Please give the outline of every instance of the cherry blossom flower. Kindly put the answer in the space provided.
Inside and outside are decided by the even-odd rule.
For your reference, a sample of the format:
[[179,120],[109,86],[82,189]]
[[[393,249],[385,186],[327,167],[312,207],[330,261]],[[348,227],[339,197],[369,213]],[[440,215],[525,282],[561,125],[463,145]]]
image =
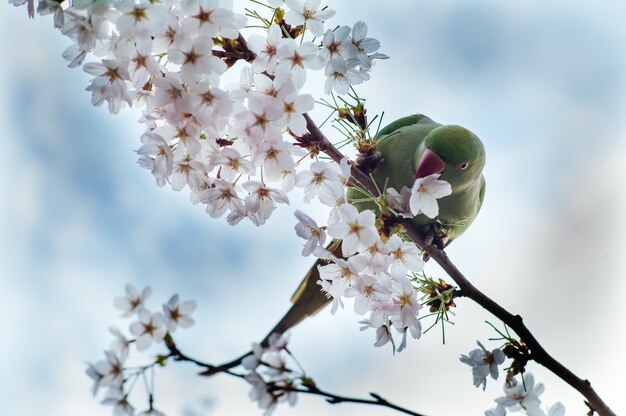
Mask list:
[[306,24],[307,28],[316,36],[322,36],[324,32],[323,29],[323,22],[335,15],[335,11],[327,8],[320,9],[320,0],[306,0],[303,2],[299,0],[285,0],[285,2],[290,9],[285,13],[285,21],[291,25],[297,26]]
[[244,217],[245,215],[245,211],[243,206],[243,202],[239,196],[233,184],[228,181],[220,179],[214,182],[213,186],[200,192],[199,199],[202,202],[207,204],[207,212],[211,217],[216,218],[220,217],[229,209],[238,212],[244,211]]
[[423,214],[429,218],[433,218],[437,217],[439,211],[437,199],[447,196],[451,194],[451,187],[449,183],[438,179],[440,174],[436,173],[425,177],[416,179],[411,189],[410,205],[410,209],[413,215]]
[[386,189],[387,199],[392,209],[400,216],[403,218],[413,218],[414,216],[411,212],[410,207],[411,189],[406,186],[403,186],[400,193],[393,187]]
[[111,350],[119,355],[121,361],[125,361],[128,355],[130,340],[125,337],[118,328],[112,327],[108,329],[115,338],[112,342],[110,346]]
[[177,162],[170,180],[172,188],[176,191],[180,191],[186,186],[193,190],[199,190],[204,183],[204,173],[206,168],[203,163],[193,159],[187,154],[183,159]]
[[166,331],[164,325],[164,317],[160,312],[152,313],[145,309],[141,309],[138,313],[138,320],[130,324],[130,332],[137,337],[135,344],[138,351],[143,351],[149,348],[154,343],[158,343],[162,341]]
[[173,154],[170,145],[165,141],[163,137],[155,133],[144,133],[141,138],[143,145],[136,151],[140,155],[139,164],[150,170],[156,180],[158,185],[163,186],[166,182],[166,178],[170,177],[173,167]]
[[384,303],[390,300],[391,290],[380,284],[379,280],[369,275],[361,275],[353,276],[352,284],[350,288],[346,289],[345,294],[346,297],[355,297],[354,308],[355,313],[362,315],[366,313],[371,309],[370,306],[372,302]]
[[543,416],[544,414],[540,407],[541,401],[538,397],[544,392],[544,386],[540,383],[536,385],[532,373],[527,372],[523,374],[524,379],[524,383],[520,383],[514,377],[508,377],[503,389],[506,396],[495,399],[498,406],[514,411],[524,409],[529,416]]
[[128,63],[117,60],[103,59],[101,63],[87,63],[83,67],[86,72],[97,77],[92,80],[90,84],[86,89],[92,93],[92,104],[99,107],[104,101],[108,102],[109,111],[116,115],[125,103],[132,107],[132,101],[128,93],[128,88],[127,81],[130,81],[130,76],[128,70]]
[[128,397],[120,387],[119,389],[109,389],[105,398],[102,402],[102,404],[107,405],[113,405],[113,412],[114,416],[133,416],[134,412],[133,406],[128,402]]
[[372,211],[366,210],[359,212],[352,204],[344,204],[339,207],[341,217],[341,221],[329,225],[327,231],[330,236],[343,240],[342,245],[342,251],[344,255],[349,256],[357,252],[360,246],[370,246],[378,237],[377,233],[374,227],[376,217]]
[[423,264],[417,246],[412,242],[403,242],[397,234],[393,234],[387,243],[387,249],[391,258],[390,269],[389,271],[392,276],[401,277],[405,275],[408,271],[413,272],[418,272],[422,270]]
[[332,258],[332,263],[324,266],[318,266],[320,277],[319,283],[324,291],[333,298],[333,304],[330,311],[334,314],[339,306],[343,306],[341,298],[352,283],[354,277],[358,276],[358,273],[352,264],[344,259]]
[[356,48],[352,41],[350,34],[351,28],[348,26],[341,26],[333,30],[327,30],[322,41],[322,49],[320,52],[320,56],[322,56],[327,63],[335,56],[339,56],[345,59],[352,57],[356,54]]
[[469,354],[469,356],[461,355],[460,361],[472,367],[473,381],[476,388],[483,384],[483,391],[486,387],[487,376],[490,375],[496,381],[498,377],[498,370],[497,366],[503,363],[505,359],[504,353],[499,349],[495,349],[490,352],[486,350],[484,346],[479,342],[477,342],[480,349],[472,350]]
[[123,311],[122,317],[129,317],[143,308],[145,300],[151,295],[151,288],[149,287],[144,288],[140,293],[135,286],[128,284],[125,289],[127,295],[123,297],[116,297],[114,300],[114,306]]
[[273,23],[268,29],[267,37],[259,35],[251,35],[248,39],[248,46],[256,55],[256,57],[252,64],[252,69],[258,73],[266,72],[272,76],[278,63],[278,54],[277,56],[278,47],[282,39],[282,32],[279,26]]
[[183,328],[187,328],[193,325],[194,321],[189,315],[196,309],[196,302],[192,300],[180,303],[178,294],[174,294],[167,303],[163,305],[163,309],[164,313],[167,330],[170,332],[174,332],[177,328],[179,326]]
[[268,187],[257,181],[249,181],[241,185],[249,194],[245,199],[245,206],[249,213],[248,217],[250,218],[255,225],[262,225],[270,216],[272,212],[276,207],[276,202],[289,204],[287,196],[280,190]]
[[284,171],[290,171],[295,167],[295,163],[291,155],[294,146],[286,142],[280,141],[275,143],[270,143],[266,142],[261,144],[255,149],[252,161],[255,165],[263,167],[264,178],[270,181],[276,181],[282,179]]
[[285,42],[281,42],[278,49],[278,55],[280,59],[276,69],[276,75],[280,74],[285,76],[290,75],[297,88],[302,88],[306,79],[306,69],[321,69],[324,65],[324,60],[318,53],[318,47],[311,42],[305,42],[297,46],[294,40],[289,39]]
[[220,59],[212,54],[212,47],[213,43],[210,38],[203,37],[199,37],[194,40],[188,38],[181,41],[179,45],[168,50],[169,59],[174,63],[181,65],[180,74],[181,80],[190,84],[199,81],[204,77],[215,75],[220,75],[226,71],[226,64]]
[[183,0],[181,11],[190,17],[183,19],[183,24],[184,30],[188,33],[197,33],[202,36],[215,37],[219,34],[227,38],[237,38],[239,30],[245,25],[245,17],[234,14],[232,11],[219,7],[219,0]]
[[324,244],[326,239],[326,234],[324,230],[318,226],[316,222],[310,217],[301,211],[297,210],[294,213],[299,222],[295,226],[295,230],[298,236],[305,239],[306,241],[305,245],[302,251],[302,256],[307,256],[313,253],[314,249],[319,246]]

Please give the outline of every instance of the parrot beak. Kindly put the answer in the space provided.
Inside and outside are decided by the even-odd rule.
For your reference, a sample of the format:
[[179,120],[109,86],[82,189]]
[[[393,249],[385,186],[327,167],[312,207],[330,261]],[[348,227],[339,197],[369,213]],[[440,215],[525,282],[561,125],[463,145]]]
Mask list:
[[426,148],[418,164],[415,174],[415,179],[421,178],[437,173],[443,172],[445,165],[444,161],[434,152]]

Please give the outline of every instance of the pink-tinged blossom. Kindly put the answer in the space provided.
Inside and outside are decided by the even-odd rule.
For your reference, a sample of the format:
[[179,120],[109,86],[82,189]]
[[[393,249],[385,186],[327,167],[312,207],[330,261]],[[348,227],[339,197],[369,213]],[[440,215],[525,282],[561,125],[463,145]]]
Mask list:
[[286,5],[289,6],[289,10],[285,14],[285,21],[292,26],[297,26],[304,25],[316,36],[322,36],[324,32],[323,27],[323,22],[335,15],[335,11],[328,8],[320,9],[320,0],[306,0],[303,2],[300,0],[285,0]]
[[182,328],[188,328],[192,326],[194,322],[193,318],[190,316],[196,308],[196,302],[192,300],[183,302],[180,302],[178,294],[176,294],[171,297],[167,303],[163,305],[163,310],[167,329],[170,333],[175,331],[179,326]]
[[451,194],[451,187],[449,183],[438,179],[440,174],[436,173],[425,177],[416,179],[411,189],[411,195],[409,204],[412,215],[423,214],[429,218],[433,218],[437,217],[439,210],[437,199],[447,196]]
[[327,231],[329,235],[335,238],[342,239],[342,251],[345,256],[349,256],[357,252],[361,246],[367,247],[373,244],[379,236],[374,226],[376,217],[372,211],[368,210],[360,212],[351,204],[344,204],[339,207],[341,220],[328,226]]
[[126,295],[122,297],[116,297],[113,302],[115,307],[123,311],[122,317],[129,317],[143,308],[145,300],[151,295],[151,288],[149,287],[144,288],[140,293],[135,286],[128,284],[125,289]]
[[296,234],[307,241],[302,251],[302,256],[307,256],[314,252],[316,247],[324,245],[326,238],[326,234],[323,228],[318,226],[316,222],[310,217],[301,211],[297,210],[294,213],[299,222],[295,226]]
[[162,341],[166,331],[164,324],[164,317],[160,312],[152,313],[145,309],[141,309],[138,313],[138,320],[130,324],[130,332],[136,337],[135,345],[138,351],[143,351],[149,348],[154,343],[158,343]]

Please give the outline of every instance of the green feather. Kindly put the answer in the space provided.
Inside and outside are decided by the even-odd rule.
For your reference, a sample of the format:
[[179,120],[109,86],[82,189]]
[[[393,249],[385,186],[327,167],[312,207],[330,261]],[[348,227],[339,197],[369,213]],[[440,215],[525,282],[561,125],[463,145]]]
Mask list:
[[[452,194],[439,200],[439,215],[434,220],[420,214],[411,221],[419,233],[424,225],[434,223],[438,232],[448,234],[446,245],[464,232],[476,217],[484,199],[485,183],[482,173],[485,161],[485,152],[481,141],[472,133],[463,127],[452,125],[442,125],[423,115],[419,114],[402,118],[381,129],[376,138],[378,143],[376,150],[382,154],[383,160],[373,171],[373,177],[381,188],[385,186],[401,191],[403,186],[411,187],[415,180],[415,172],[420,159],[426,148],[436,153],[445,163],[445,168],[440,178],[451,184]],[[357,189],[349,189],[348,198],[354,201],[364,200],[367,196]],[[374,202],[355,202],[356,208],[379,211]],[[459,168],[464,163],[468,164],[466,169]]]

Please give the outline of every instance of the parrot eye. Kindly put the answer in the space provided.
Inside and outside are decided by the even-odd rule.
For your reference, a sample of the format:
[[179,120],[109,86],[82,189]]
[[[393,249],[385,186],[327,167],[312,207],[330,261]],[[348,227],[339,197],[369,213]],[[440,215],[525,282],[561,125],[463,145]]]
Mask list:
[[460,170],[464,170],[468,168],[469,164],[468,162],[464,162],[457,165],[457,169]]

